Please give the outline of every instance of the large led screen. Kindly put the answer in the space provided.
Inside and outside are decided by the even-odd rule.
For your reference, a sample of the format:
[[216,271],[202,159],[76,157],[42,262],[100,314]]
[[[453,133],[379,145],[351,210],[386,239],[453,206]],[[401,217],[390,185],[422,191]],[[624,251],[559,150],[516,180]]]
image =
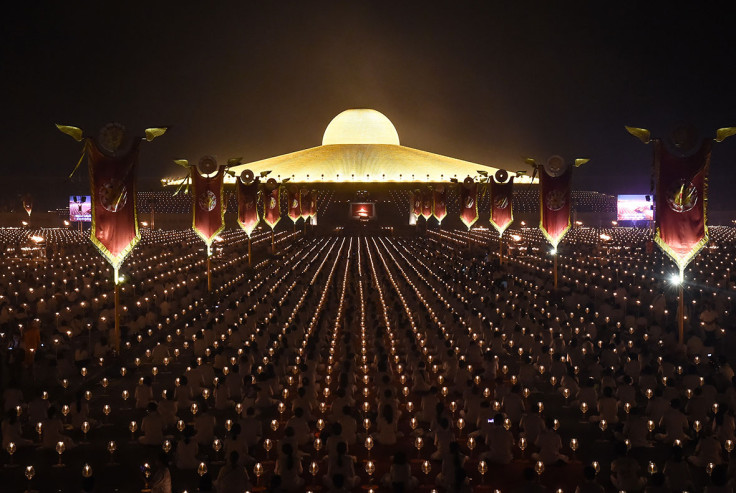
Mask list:
[[351,202],[351,214],[352,218],[357,219],[371,219],[375,218],[375,204],[371,202]]
[[653,220],[653,215],[652,202],[646,200],[646,195],[618,195],[617,206],[617,221],[649,221]]
[[70,196],[69,206],[70,222],[91,222],[91,196]]

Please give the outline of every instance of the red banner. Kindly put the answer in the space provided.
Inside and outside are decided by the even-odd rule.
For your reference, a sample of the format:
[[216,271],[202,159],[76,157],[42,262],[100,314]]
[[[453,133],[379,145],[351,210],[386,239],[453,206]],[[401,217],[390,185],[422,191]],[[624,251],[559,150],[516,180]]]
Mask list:
[[260,221],[260,217],[257,205],[259,196],[259,182],[257,179],[249,184],[245,184],[237,177],[238,213],[238,223],[245,232],[250,237]]
[[88,161],[90,177],[91,195],[91,241],[116,270],[140,240],[137,218],[135,177],[139,151],[140,139],[133,139],[127,148],[117,148],[111,152],[106,152],[94,138],[88,138],[87,143]]
[[296,187],[287,187],[288,215],[292,220],[293,222],[297,222],[301,217],[302,213],[301,208],[301,197],[300,190]]
[[224,216],[225,212],[223,197],[223,187],[225,171],[223,166],[218,167],[216,173],[210,177],[200,174],[196,165],[191,168],[192,187],[193,229],[202,240],[209,246],[217,235],[225,228]]
[[300,189],[301,205],[301,216],[305,221],[310,215],[312,195],[311,192],[306,189]]
[[265,223],[269,225],[273,230],[281,219],[280,196],[280,186],[277,185],[274,189],[269,192],[267,189],[264,195],[264,211],[263,218]]
[[422,204],[422,208],[421,212],[423,217],[427,220],[432,216],[432,191],[428,189],[421,192]]
[[33,200],[31,195],[27,193],[22,198],[22,202],[24,210],[25,210],[29,217],[31,216],[33,204]]
[[492,179],[490,181],[490,187],[491,195],[490,199],[491,205],[490,218],[490,222],[497,231],[500,237],[509,226],[513,221],[513,212],[512,208],[513,192],[513,177],[510,177],[508,182],[504,183],[499,183]]
[[478,186],[476,183],[460,184],[460,218],[469,230],[478,219],[479,215],[478,210]]
[[417,191],[411,193],[411,209],[414,215],[418,217],[422,215],[422,199],[421,192],[417,190]]
[[705,138],[694,153],[684,157],[672,154],[660,140],[655,140],[655,165],[656,195],[655,218],[656,230],[655,241],[666,254],[671,257],[682,271],[706,244],[709,238],[706,222],[707,206],[707,178],[711,153],[712,141]]
[[440,224],[444,218],[447,214],[447,210],[446,201],[447,196],[446,187],[442,186],[438,186],[434,188],[432,195],[433,201],[433,214]]
[[303,203],[308,204],[308,213],[309,217],[315,217],[317,214],[317,192],[313,189],[309,194],[309,200],[303,199]]
[[571,192],[571,182],[572,166],[567,165],[564,170],[557,176],[550,175],[544,167],[540,167],[539,177],[540,189],[540,229],[549,242],[556,248],[571,226],[570,214],[571,206],[570,198]]

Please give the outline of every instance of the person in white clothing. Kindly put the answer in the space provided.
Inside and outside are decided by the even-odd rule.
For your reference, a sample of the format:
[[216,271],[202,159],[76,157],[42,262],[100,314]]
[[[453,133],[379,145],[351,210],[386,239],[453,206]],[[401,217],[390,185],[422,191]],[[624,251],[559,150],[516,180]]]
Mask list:
[[153,474],[151,481],[150,488],[151,493],[172,493],[172,487],[171,476],[168,464],[168,456],[163,452],[158,455],[157,463],[157,467]]

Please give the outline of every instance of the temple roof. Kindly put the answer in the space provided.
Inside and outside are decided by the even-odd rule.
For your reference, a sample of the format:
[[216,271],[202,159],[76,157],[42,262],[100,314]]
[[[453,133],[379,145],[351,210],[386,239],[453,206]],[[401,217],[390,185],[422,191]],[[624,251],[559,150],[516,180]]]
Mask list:
[[[400,145],[398,133],[389,119],[379,112],[371,109],[350,109],[339,114],[330,122],[324,133],[322,145],[253,162],[241,164],[230,168],[237,177],[243,170],[250,169],[258,176],[261,172],[270,171],[269,177],[280,181],[287,178],[296,183],[383,182],[447,182],[452,179],[463,180],[467,177],[480,178],[480,170],[492,175],[498,168],[462,160]],[[530,176],[518,176],[510,171],[509,176],[515,176],[516,183],[529,183]],[[228,181],[235,181],[234,177],[228,177]]]

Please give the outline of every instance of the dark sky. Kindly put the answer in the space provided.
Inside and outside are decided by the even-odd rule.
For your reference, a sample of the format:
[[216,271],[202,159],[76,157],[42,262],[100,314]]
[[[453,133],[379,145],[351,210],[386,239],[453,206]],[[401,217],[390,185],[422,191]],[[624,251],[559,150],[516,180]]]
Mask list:
[[[736,125],[736,8],[725,2],[472,1],[422,2],[344,1],[112,2],[18,2],[1,15],[2,53],[0,79],[0,171],[15,182],[43,175],[63,179],[77,161],[79,145],[53,128],[55,122],[77,125],[94,133],[105,121],[118,120],[134,130],[161,124],[173,125],[169,134],[143,147],[141,178],[158,178],[180,172],[170,160],[180,157],[196,160],[204,154],[255,160],[321,144],[322,132],[333,116],[347,108],[368,107],[381,111],[393,122],[404,145],[512,170],[521,169],[524,155],[544,160],[551,154],[592,159],[575,173],[576,188],[613,192],[648,192],[651,150],[624,132],[623,124],[647,127],[662,136],[680,122],[693,122],[708,137],[720,126]],[[736,137],[715,147],[711,170],[711,204],[736,207],[729,183],[736,183]]]

